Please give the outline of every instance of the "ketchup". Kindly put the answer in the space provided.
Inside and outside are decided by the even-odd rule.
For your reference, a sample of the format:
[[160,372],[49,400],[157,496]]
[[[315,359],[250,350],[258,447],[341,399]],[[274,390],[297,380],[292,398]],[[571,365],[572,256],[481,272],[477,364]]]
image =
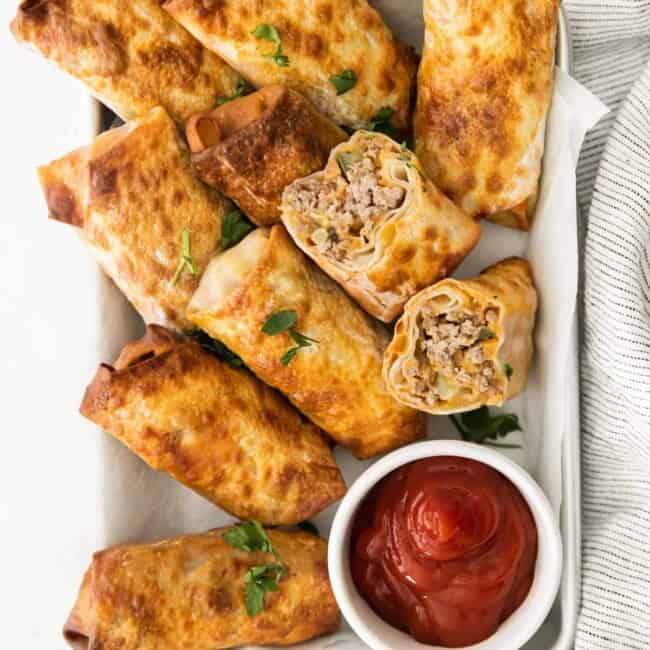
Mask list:
[[499,472],[480,462],[458,457],[433,457],[405,465],[384,478],[370,493],[358,511],[352,528],[351,561],[352,577],[361,595],[386,622],[409,633],[419,642],[450,647],[470,645],[490,637],[502,622],[523,602],[532,584],[537,552],[537,530],[530,510],[516,487]]

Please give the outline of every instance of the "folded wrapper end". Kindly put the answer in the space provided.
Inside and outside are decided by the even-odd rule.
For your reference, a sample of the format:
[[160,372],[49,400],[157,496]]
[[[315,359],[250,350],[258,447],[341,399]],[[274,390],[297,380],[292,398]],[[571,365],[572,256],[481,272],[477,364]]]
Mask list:
[[75,650],[89,650],[90,646],[91,618],[91,577],[92,565],[86,571],[74,606],[70,614],[63,627],[63,636],[66,642]]

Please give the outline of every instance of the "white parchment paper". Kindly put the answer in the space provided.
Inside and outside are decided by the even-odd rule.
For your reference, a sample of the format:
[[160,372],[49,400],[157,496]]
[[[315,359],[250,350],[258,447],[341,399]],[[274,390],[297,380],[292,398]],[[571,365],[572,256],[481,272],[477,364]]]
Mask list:
[[[607,111],[601,103],[559,68],[555,76],[555,88],[548,123],[541,192],[536,216],[529,234],[486,223],[480,244],[455,274],[459,277],[467,277],[508,256],[521,254],[530,260],[539,292],[540,306],[536,331],[536,356],[528,387],[524,394],[508,403],[504,409],[520,416],[525,432],[512,434],[507,441],[521,443],[523,449],[506,452],[535,475],[558,512],[562,493],[561,444],[566,424],[567,400],[575,397],[566,392],[566,374],[571,328],[575,314],[578,277],[575,168],[585,132]],[[231,522],[232,518],[165,475],[155,473],[113,439],[96,432],[103,458],[101,513],[104,519],[107,543],[148,540],[180,533],[200,531]],[[136,317],[124,320],[125,300],[108,281],[103,281],[98,299],[103,319],[102,326],[110,341],[125,343],[140,333],[141,325]],[[422,20],[418,3],[403,4],[394,0],[375,2],[400,36],[419,49],[422,37]],[[314,649],[363,647],[361,643],[345,625],[339,634],[299,646]],[[337,450],[337,459],[349,485],[372,461],[358,462],[343,450]],[[431,417],[430,428],[431,437],[457,437],[447,417]],[[314,518],[322,534],[328,533],[336,505]]]

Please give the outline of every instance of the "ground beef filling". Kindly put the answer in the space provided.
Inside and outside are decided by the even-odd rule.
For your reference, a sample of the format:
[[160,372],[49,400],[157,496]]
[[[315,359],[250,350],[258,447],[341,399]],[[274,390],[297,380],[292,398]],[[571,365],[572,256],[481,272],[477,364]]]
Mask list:
[[387,212],[402,206],[406,191],[400,187],[383,185],[379,179],[381,145],[368,138],[363,151],[340,152],[337,157],[341,171],[341,175],[325,180],[314,178],[295,184],[287,190],[286,200],[291,207],[302,214],[311,214],[313,230],[310,238],[321,254],[331,256],[340,261],[355,251],[364,247],[370,242],[373,233]]
[[415,358],[405,366],[404,372],[411,392],[431,403],[441,400],[447,400],[460,390],[469,394],[477,388],[480,394],[490,397],[497,393],[497,375],[494,362],[484,358],[482,342],[493,337],[498,314],[496,309],[487,309],[480,316],[462,311],[453,311],[446,313],[436,313],[430,308],[424,308],[419,318],[420,337],[417,343]]

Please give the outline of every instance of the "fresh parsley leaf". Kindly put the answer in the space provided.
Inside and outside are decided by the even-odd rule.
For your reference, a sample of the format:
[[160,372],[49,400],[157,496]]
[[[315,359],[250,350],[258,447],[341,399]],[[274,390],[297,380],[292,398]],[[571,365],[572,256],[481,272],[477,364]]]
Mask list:
[[495,441],[511,432],[522,430],[516,414],[503,414],[491,415],[487,406],[483,406],[478,409],[463,413],[458,416],[450,415],[450,418],[464,441],[509,448],[519,448],[519,445],[500,444]]
[[292,361],[300,350],[302,346],[296,346],[287,350],[280,359],[280,361],[283,365],[288,366],[291,361]]
[[249,552],[257,551],[269,553],[275,553],[269,538],[260,523],[256,521],[249,521],[232,528],[225,532],[223,537],[228,544],[234,548]]
[[229,96],[221,96],[217,98],[216,103],[217,106],[221,106],[229,102],[251,93],[255,89],[244,79],[240,79],[233,94]]
[[372,118],[368,125],[368,130],[373,131],[380,132],[392,137],[395,135],[395,129],[391,122],[391,120],[395,112],[391,107],[382,107]]
[[282,42],[276,29],[273,25],[267,24],[260,24],[251,32],[253,36],[272,42],[276,45],[276,50],[272,53],[264,55],[263,56],[272,60],[280,67],[287,67],[289,64],[289,58],[282,53]]
[[504,370],[507,378],[510,379],[512,376],[514,371],[512,366],[508,363],[507,362],[504,366]]
[[318,341],[302,334],[294,329],[290,329],[289,334],[296,344],[300,347],[307,347],[313,343],[318,343]]
[[235,354],[221,342],[211,337],[200,329],[196,328],[185,332],[185,335],[196,340],[204,349],[213,354],[223,361],[235,367],[244,367],[242,359]]
[[274,313],[270,316],[261,328],[263,333],[270,335],[275,335],[285,331],[293,327],[297,319],[297,314],[295,310],[285,310]]
[[339,74],[330,76],[329,80],[335,87],[337,96],[345,93],[352,89],[356,84],[357,80],[357,76],[354,70],[347,69]]
[[245,589],[245,604],[248,617],[254,617],[264,609],[266,592],[279,590],[278,583],[288,572],[277,551],[272,544],[261,524],[256,521],[249,521],[230,529],[223,534],[224,540],[234,548],[249,552],[258,552],[272,553],[277,562],[251,566],[244,577]]
[[478,336],[478,340],[481,341],[487,340],[495,338],[495,334],[490,329],[483,327],[482,327],[479,332]]
[[297,524],[298,528],[308,533],[318,536],[319,534],[319,530],[315,524],[310,521],[306,520]]
[[354,151],[345,151],[337,154],[336,159],[342,174],[347,181],[347,173],[352,166],[356,164],[362,160],[362,156],[360,152]]
[[199,270],[191,254],[190,232],[187,227],[182,230],[182,252],[178,265],[170,284],[175,285],[178,281],[181,274],[185,268],[193,275],[198,274]]
[[224,216],[221,226],[221,239],[220,244],[222,252],[223,251],[237,244],[248,234],[255,228],[240,210],[233,210]]
[[407,152],[408,150],[408,146],[406,141],[403,141],[400,145],[400,150],[403,152]]

